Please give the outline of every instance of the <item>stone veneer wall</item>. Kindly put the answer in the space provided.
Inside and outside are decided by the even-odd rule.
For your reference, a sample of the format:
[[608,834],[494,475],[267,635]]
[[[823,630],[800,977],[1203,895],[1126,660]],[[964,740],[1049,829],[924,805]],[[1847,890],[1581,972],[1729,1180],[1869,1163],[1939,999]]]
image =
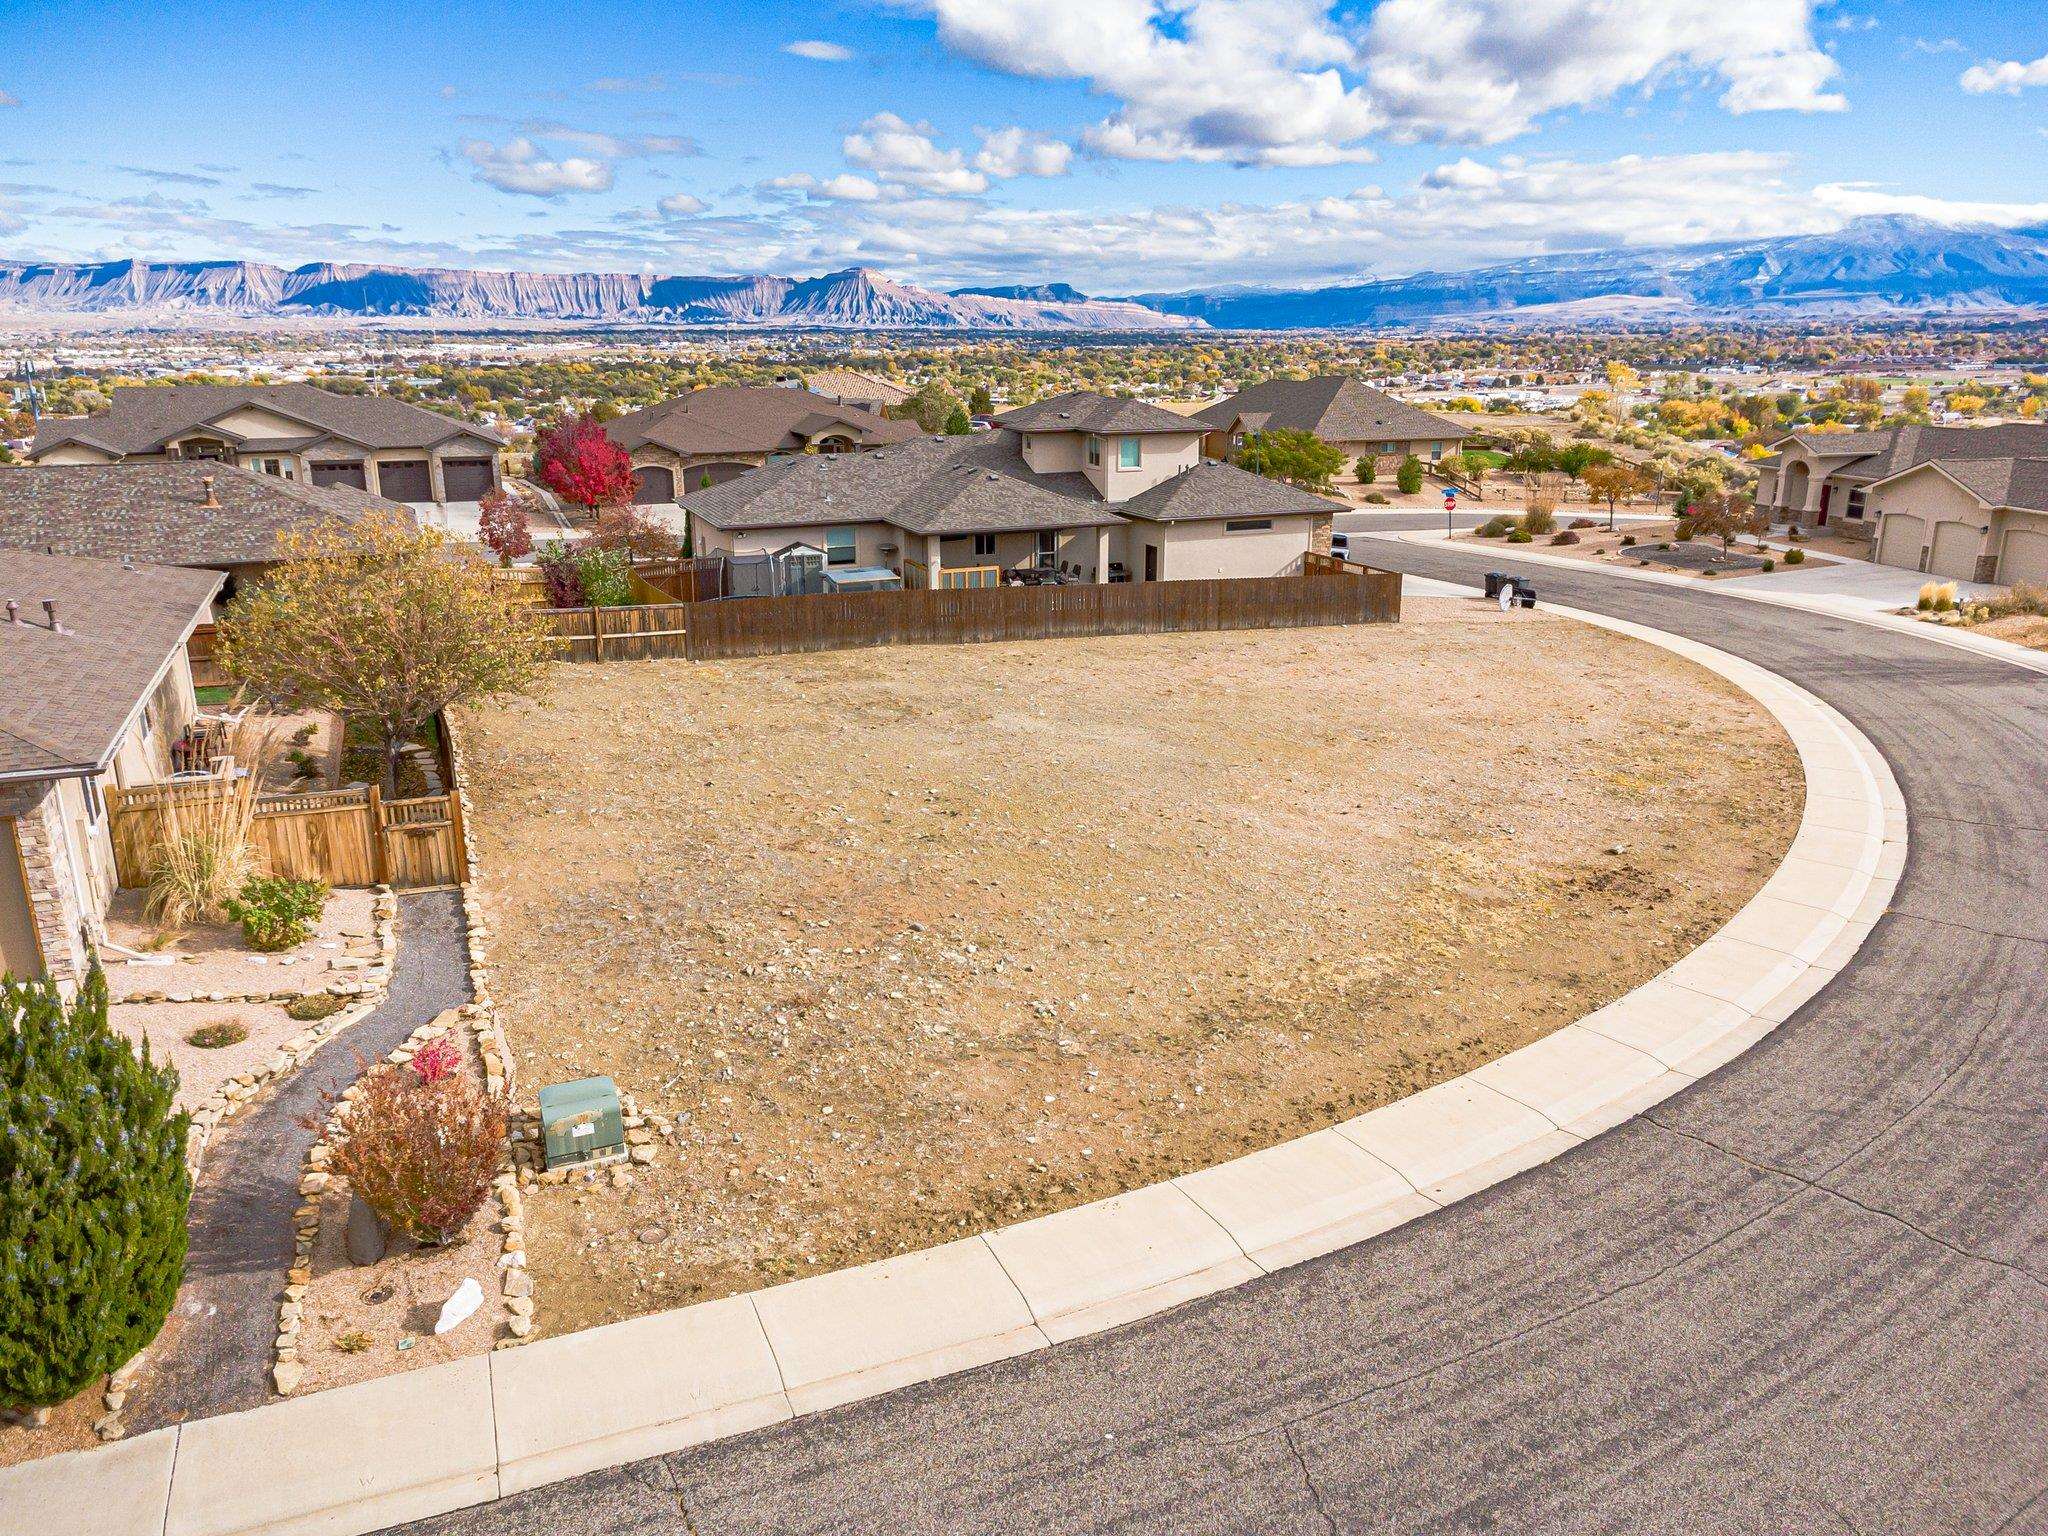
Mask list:
[[85,918],[72,877],[71,861],[61,824],[57,781],[45,780],[0,788],[0,818],[13,818],[35,927],[49,975],[60,983],[76,984],[85,974],[86,957],[80,936]]

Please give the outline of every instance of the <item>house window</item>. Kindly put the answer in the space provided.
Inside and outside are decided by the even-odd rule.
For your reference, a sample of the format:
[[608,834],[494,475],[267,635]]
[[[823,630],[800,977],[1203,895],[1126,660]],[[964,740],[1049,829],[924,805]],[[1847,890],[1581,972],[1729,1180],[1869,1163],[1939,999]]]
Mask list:
[[1268,518],[1226,520],[1225,531],[1230,533],[1258,531],[1270,531],[1274,525],[1273,520]]
[[825,548],[827,564],[831,566],[853,566],[856,562],[856,530],[851,527],[832,527],[825,530]]
[[979,558],[996,556],[997,536],[993,533],[978,533],[973,536],[973,555]]
[[1120,469],[1130,470],[1140,468],[1140,440],[1136,437],[1123,437],[1119,443],[1119,455],[1118,464]]
[[1087,440],[1086,447],[1086,461],[1091,466],[1101,466],[1101,448],[1100,439],[1091,435]]
[[[1053,530],[1042,530],[1037,533],[1036,540],[1037,564],[1049,567],[1057,562],[1057,533]],[[1061,561],[1061,570],[1065,568]]]
[[1851,519],[1861,519],[1865,516],[1866,500],[1863,488],[1856,488],[1849,491],[1845,516]]

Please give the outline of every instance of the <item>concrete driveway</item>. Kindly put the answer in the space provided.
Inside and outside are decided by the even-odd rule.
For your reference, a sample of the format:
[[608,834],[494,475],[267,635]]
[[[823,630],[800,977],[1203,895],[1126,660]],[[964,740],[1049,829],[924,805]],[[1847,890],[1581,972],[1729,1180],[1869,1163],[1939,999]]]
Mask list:
[[[1846,611],[1892,612],[1914,604],[1921,586],[1934,578],[1923,573],[1857,560],[1825,561],[1815,560],[1807,564],[1749,576],[1722,578],[1718,586],[1825,598]],[[1957,585],[1959,597],[1989,596],[2004,589],[1994,586],[1959,581]]]

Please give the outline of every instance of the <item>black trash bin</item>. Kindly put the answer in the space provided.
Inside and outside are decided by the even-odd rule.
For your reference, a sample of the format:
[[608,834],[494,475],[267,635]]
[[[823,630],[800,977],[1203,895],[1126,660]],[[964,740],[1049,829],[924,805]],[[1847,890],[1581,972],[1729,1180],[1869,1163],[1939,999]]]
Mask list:
[[1484,576],[1485,587],[1484,594],[1487,599],[1497,599],[1500,588],[1513,582],[1514,578],[1502,572],[1490,571]]
[[1536,605],[1536,589],[1526,581],[1516,581],[1514,585],[1516,602],[1520,607],[1533,609]]

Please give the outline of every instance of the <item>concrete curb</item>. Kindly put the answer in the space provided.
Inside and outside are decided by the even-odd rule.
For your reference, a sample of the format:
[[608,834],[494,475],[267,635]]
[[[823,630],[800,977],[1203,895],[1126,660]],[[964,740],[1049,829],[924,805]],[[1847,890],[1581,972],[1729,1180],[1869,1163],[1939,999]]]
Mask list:
[[0,1471],[0,1505],[41,1536],[351,1536],[769,1424],[1106,1329],[1362,1240],[1550,1159],[1657,1103],[1742,1053],[1822,989],[1852,957],[1887,907],[1907,856],[1906,808],[1887,764],[1861,732],[1817,698],[1760,667],[1701,644],[1601,615],[1549,610],[1657,645],[1721,675],[1762,702],[1795,742],[1808,782],[1802,825],[1777,873],[1724,928],[1657,978],[1579,1021],[1472,1072],[1342,1124],[1216,1167],[931,1250],[452,1363],[364,1382]]

